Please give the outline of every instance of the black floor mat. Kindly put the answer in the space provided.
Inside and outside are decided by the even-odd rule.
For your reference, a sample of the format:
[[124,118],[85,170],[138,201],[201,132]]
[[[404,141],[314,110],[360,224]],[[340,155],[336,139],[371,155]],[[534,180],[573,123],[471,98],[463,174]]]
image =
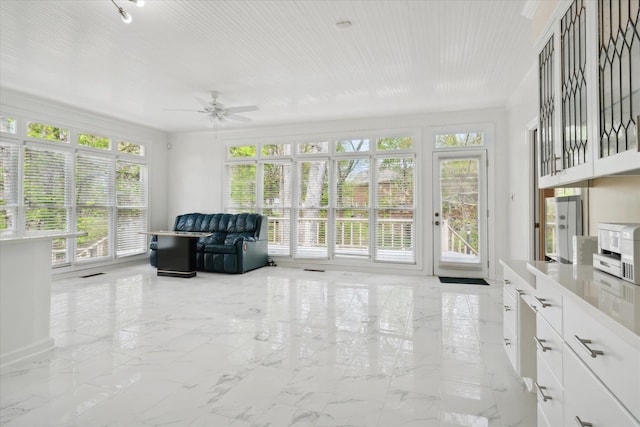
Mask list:
[[447,277],[443,277],[439,276],[439,278],[441,283],[462,284],[485,285],[489,285],[484,279],[480,278],[463,278]]

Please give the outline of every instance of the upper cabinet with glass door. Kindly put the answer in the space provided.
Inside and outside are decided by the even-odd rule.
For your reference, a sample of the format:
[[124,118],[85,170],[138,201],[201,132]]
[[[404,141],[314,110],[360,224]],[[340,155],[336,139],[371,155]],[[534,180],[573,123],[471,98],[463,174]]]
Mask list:
[[637,138],[638,111],[640,107],[638,88],[640,84],[640,44],[638,38],[638,0],[561,1],[546,36],[541,40],[538,58],[539,82],[539,121],[538,170],[540,187],[552,187],[586,180],[594,177],[640,169]]
[[596,145],[594,171],[597,176],[636,170],[640,173],[640,154],[639,131],[640,121],[640,0],[599,0],[597,11],[597,73],[599,81],[599,95],[598,140]]

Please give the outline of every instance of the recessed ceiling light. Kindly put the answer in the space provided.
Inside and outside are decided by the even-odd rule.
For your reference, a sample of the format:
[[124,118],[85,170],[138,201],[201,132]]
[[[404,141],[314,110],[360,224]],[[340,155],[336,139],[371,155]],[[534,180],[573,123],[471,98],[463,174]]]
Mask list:
[[351,21],[347,20],[338,20],[335,25],[339,29],[344,30],[350,28],[352,25]]

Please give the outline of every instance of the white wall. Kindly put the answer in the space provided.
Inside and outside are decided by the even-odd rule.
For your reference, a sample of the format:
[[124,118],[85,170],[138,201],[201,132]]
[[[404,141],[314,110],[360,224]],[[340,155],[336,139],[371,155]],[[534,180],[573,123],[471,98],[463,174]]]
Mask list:
[[168,186],[169,201],[168,208],[168,226],[172,228],[176,216],[183,213],[196,212],[209,213],[222,212],[223,160],[224,151],[222,141],[211,132],[199,133],[178,134],[170,136],[170,143],[171,147],[169,151]]
[[532,125],[536,125],[538,96],[537,91],[537,69],[534,63],[527,74],[511,97],[508,104],[508,156],[507,160],[508,170],[508,220],[505,224],[508,236],[507,249],[506,253],[510,259],[531,259],[533,255],[530,250],[532,246],[531,226],[532,222],[532,198],[533,176],[535,172],[532,161],[533,146],[528,137],[528,130]]
[[[170,223],[177,214],[189,212],[219,212],[223,206],[223,183],[224,143],[236,140],[259,140],[314,135],[341,132],[349,133],[364,130],[404,129],[418,130],[423,136],[418,155],[422,165],[419,178],[417,201],[419,205],[418,235],[420,266],[422,272],[430,275],[432,271],[431,224],[431,141],[424,140],[429,128],[458,124],[462,125],[469,124],[492,123],[494,134],[488,150],[489,166],[488,170],[489,188],[489,245],[490,277],[494,277],[498,258],[506,256],[507,228],[501,225],[507,223],[506,200],[507,123],[505,110],[496,108],[483,110],[421,114],[296,124],[238,129],[217,129],[215,140],[213,132],[201,133],[177,133],[170,136],[171,148],[169,152],[169,193],[168,210]],[[387,265],[386,270],[394,269]]]

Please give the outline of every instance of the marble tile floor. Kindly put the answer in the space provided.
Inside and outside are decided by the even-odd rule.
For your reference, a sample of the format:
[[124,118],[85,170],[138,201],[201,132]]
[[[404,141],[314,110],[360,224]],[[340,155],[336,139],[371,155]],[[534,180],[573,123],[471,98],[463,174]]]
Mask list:
[[0,426],[5,427],[21,426],[164,426],[263,427],[298,426],[479,426],[535,426],[535,395],[528,392],[509,365],[502,343],[502,286],[494,281],[490,286],[440,284],[435,277],[374,274],[338,271],[316,272],[271,266],[242,275],[199,274],[193,279],[158,277],[149,265],[135,265],[92,277],[53,280],[51,330],[57,348],[47,354],[2,368],[0,384]]

